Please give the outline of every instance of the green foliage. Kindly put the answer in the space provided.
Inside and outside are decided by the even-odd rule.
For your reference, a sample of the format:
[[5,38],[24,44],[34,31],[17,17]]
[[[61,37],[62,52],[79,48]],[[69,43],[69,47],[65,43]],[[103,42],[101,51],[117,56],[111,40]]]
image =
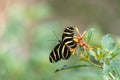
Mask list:
[[110,61],[110,67],[111,65],[113,72],[114,70],[114,73],[116,80],[119,80],[120,78],[120,55],[117,56]]
[[[91,47],[92,45],[92,50],[86,49],[82,49],[82,47],[80,46],[78,51],[76,52],[82,55],[81,57],[80,55],[80,60],[85,61],[83,62],[87,62],[89,63],[85,66],[90,67],[95,68],[95,67],[100,69],[101,70],[103,74],[102,74],[104,79],[107,80],[113,80],[111,79],[119,80],[120,78],[120,55],[119,57],[120,53],[120,48],[115,44],[117,44],[112,38],[109,34],[108,34],[104,36],[103,37],[99,43],[99,46],[97,43],[97,46],[95,45],[96,43],[92,42],[92,39],[94,39],[93,34],[93,33],[95,34],[93,29],[91,29],[87,31],[85,40],[88,44],[89,43]],[[66,70],[66,69],[77,68],[74,66],[72,67],[67,67],[59,69],[57,69],[57,71]],[[90,44],[91,41],[91,43],[92,43],[94,44]],[[80,67],[83,65],[79,66]]]
[[105,50],[110,51],[114,50],[116,45],[114,41],[110,36],[111,35],[105,35],[102,40],[102,45]]
[[86,39],[85,37],[86,42],[90,43],[92,40],[93,31],[96,29],[92,28],[88,30],[86,34]]

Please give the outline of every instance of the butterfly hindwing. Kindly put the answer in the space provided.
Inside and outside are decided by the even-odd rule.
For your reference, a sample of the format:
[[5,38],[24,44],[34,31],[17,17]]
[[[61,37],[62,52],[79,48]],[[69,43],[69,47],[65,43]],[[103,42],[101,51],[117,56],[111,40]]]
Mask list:
[[63,41],[60,46],[59,51],[61,54],[60,55],[62,59],[67,59],[71,56],[71,52],[69,47],[66,45],[65,44]]
[[61,59],[61,55],[60,57],[61,53],[59,51],[60,44],[61,43],[57,44],[50,54],[49,59],[51,63],[52,63],[59,61]]
[[57,44],[55,48],[54,48],[50,54],[49,59],[51,63],[53,63],[59,61],[61,59],[67,59],[71,56],[71,52],[67,45],[64,44],[64,43],[61,43]]

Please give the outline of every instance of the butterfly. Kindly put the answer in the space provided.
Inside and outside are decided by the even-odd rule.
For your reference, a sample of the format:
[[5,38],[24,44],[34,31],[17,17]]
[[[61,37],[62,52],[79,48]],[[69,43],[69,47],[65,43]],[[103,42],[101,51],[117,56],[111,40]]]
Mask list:
[[60,41],[59,42],[54,48],[51,52],[49,56],[49,61],[52,63],[54,63],[62,59],[67,60],[69,57],[70,59],[70,57],[72,53],[72,49],[75,49],[77,47],[77,43],[73,40],[74,38],[74,28],[72,27],[69,27],[65,28],[65,29],[62,35],[62,40]]

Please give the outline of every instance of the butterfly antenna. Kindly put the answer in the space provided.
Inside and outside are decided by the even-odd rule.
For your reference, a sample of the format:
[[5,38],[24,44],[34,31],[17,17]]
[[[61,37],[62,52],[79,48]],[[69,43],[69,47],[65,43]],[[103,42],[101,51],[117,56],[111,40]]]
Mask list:
[[50,41],[58,41],[56,40],[47,40]]
[[56,34],[54,30],[53,31],[53,32],[58,41],[60,42],[60,40]]

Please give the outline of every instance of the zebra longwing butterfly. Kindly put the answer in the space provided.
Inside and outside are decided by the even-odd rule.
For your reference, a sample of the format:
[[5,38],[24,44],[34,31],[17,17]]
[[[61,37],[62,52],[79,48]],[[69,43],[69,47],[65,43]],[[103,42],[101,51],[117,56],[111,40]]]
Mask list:
[[49,59],[51,63],[57,62],[58,61],[62,59],[68,60],[67,59],[71,56],[72,52],[71,49],[73,49],[77,47],[77,43],[73,40],[74,36],[74,28],[72,27],[69,27],[65,28],[65,29],[62,35],[62,39],[55,47],[50,54]]

